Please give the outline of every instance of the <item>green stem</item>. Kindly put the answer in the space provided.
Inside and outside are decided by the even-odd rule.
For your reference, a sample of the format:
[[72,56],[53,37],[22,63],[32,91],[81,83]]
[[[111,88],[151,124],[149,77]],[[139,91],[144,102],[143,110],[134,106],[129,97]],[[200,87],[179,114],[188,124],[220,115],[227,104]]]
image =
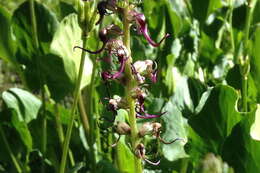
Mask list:
[[[70,115],[70,119],[66,133],[65,141],[64,141],[62,157],[60,167],[60,173],[64,173],[65,171],[65,169],[67,157],[69,146],[70,141],[71,137],[72,130],[75,117],[75,112],[77,107],[77,103],[80,93],[80,86],[83,72],[85,59],[86,55],[86,52],[84,51],[82,51],[81,58],[80,66],[78,74],[77,82],[76,83],[76,87],[75,89],[73,103]],[[86,37],[84,37],[84,33],[82,37],[83,39],[83,46],[85,49],[87,41]]]
[[92,73],[91,78],[91,80],[89,88],[88,104],[88,108],[89,114],[88,112],[89,118],[89,128],[90,126],[89,135],[89,142],[91,162],[92,168],[92,172],[95,173],[96,171],[96,160],[94,147],[95,139],[95,125],[94,118],[93,101],[94,101],[93,97],[95,82],[96,73],[97,63],[95,59],[92,59],[93,65]]
[[2,137],[5,147],[6,145],[7,152],[8,152],[10,156],[12,161],[15,168],[18,173],[22,173],[22,170],[11,149],[11,147],[10,147],[5,135],[5,132],[4,134],[1,124],[0,126],[0,133]]
[[83,125],[84,131],[85,129],[86,136],[89,136],[89,132],[90,134],[89,130],[90,130],[88,117],[86,112],[82,96],[80,93],[79,100],[79,106],[81,121]]
[[[42,76],[40,69],[40,61],[38,57],[36,57],[36,65],[38,70],[38,74],[40,83],[41,91],[42,110],[42,144],[41,149],[43,156],[43,158],[41,164],[41,172],[43,173],[45,172],[44,159],[46,151],[47,145],[47,120],[45,116],[46,107],[45,94],[44,84],[42,80],[43,79]],[[30,0],[30,11],[32,26],[32,34],[33,40],[37,50],[39,50],[39,42],[37,32],[37,26],[35,10],[34,0]]]
[[[136,82],[133,80],[133,76],[131,70],[131,64],[132,60],[131,56],[130,39],[130,24],[127,18],[129,11],[129,7],[126,7],[124,10],[123,22],[124,38],[123,40],[124,44],[128,50],[129,52],[129,57],[126,63],[125,71],[126,79],[127,77],[125,90],[126,94],[126,97],[129,104],[129,122],[131,129],[131,145],[134,151],[139,142],[138,132],[136,120],[135,104],[135,100],[133,99],[131,95],[131,91],[136,87]],[[134,155],[135,165],[135,173],[142,173],[142,168],[141,159],[135,156]],[[128,3],[128,2],[129,1],[125,2]]]
[[[56,102],[54,106],[55,112],[55,119],[56,127],[59,138],[60,144],[61,144],[61,148],[63,148],[64,137],[64,133],[61,121],[60,114],[59,110],[58,105]],[[69,148],[69,157],[71,165],[72,166],[76,165],[75,164],[74,157],[72,152]]]
[[189,160],[190,159],[185,158],[181,160],[181,168],[180,173],[186,173],[187,171]]
[[[98,153],[101,153],[102,151],[101,145],[101,141],[100,128],[95,128],[96,140],[97,145],[97,149]],[[98,111],[99,105],[99,99],[98,99],[99,97],[96,91],[94,92],[95,96],[94,95],[95,106],[93,106],[97,109],[95,111],[96,115],[95,113],[96,117],[96,119],[97,121],[100,117],[99,110]],[[97,122],[96,122],[95,127],[97,127]]]
[[250,67],[250,60],[248,57],[248,43],[250,31],[250,28],[252,17],[256,2],[255,0],[248,0],[247,3],[248,3],[247,8],[246,17],[246,21],[244,31],[244,38],[243,42],[244,46],[244,50],[243,55],[242,64],[240,64],[242,73],[241,75],[242,79],[242,107],[244,112],[247,112],[248,110],[247,101],[247,97],[248,79],[248,75]]
[[235,52],[235,42],[234,37],[232,23],[233,25],[233,1],[231,0],[229,2],[230,9],[229,7],[229,16],[228,20],[230,27],[229,29],[231,42],[232,53],[234,54]]

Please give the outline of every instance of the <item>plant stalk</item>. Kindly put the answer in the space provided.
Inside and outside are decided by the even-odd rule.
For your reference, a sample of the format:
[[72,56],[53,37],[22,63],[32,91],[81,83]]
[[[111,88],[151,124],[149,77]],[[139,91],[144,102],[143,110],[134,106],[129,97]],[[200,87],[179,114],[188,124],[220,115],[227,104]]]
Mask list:
[[94,114],[93,104],[94,100],[93,95],[95,91],[94,90],[96,73],[97,63],[95,59],[93,57],[92,61],[93,63],[93,67],[91,76],[91,80],[89,88],[88,103],[88,108],[89,114],[88,112],[89,118],[89,133],[88,138],[90,150],[91,163],[92,167],[92,172],[95,173],[96,171],[96,160],[94,147],[95,141],[95,131],[96,133],[95,127]]
[[[73,103],[70,115],[70,119],[66,133],[65,140],[63,146],[63,150],[61,162],[60,167],[60,173],[64,173],[65,171],[65,169],[67,157],[71,135],[73,127],[73,123],[75,118],[75,114],[77,106],[77,102],[80,94],[80,86],[83,73],[86,53],[85,51],[82,51],[81,58],[80,66],[76,83],[76,87],[75,87]],[[87,38],[84,36],[82,36],[83,40],[83,48],[85,48],[87,43]]]
[[[124,37],[123,40],[124,44],[128,50],[129,54],[129,57],[126,63],[125,71],[126,79],[127,77],[125,91],[127,100],[129,105],[129,122],[131,129],[131,145],[133,150],[135,150],[136,147],[139,143],[138,131],[137,127],[136,118],[135,105],[135,101],[132,97],[131,95],[131,91],[136,87],[136,84],[133,77],[131,69],[132,58],[131,57],[130,38],[130,24],[127,18],[129,11],[129,6],[128,6],[124,9],[123,22]],[[135,156],[134,155],[135,165],[135,173],[142,173],[142,168],[141,159]],[[129,5],[129,3],[130,2],[126,1],[127,5]]]
[[[46,107],[45,94],[44,84],[42,80],[43,80],[42,75],[40,69],[40,61],[38,57],[37,57],[36,61],[36,65],[38,69],[38,73],[40,84],[41,92],[42,110],[42,142],[41,149],[43,156],[43,158],[41,162],[41,172],[43,173],[45,172],[44,159],[47,147],[47,120],[45,116]],[[39,43],[37,31],[37,21],[35,11],[35,7],[34,0],[30,0],[30,11],[32,26],[32,31],[33,35],[32,35],[34,43],[38,52],[39,49]]]
[[[61,121],[60,114],[59,110],[58,105],[57,103],[53,103],[56,105],[54,105],[55,113],[55,120],[57,131],[59,137],[60,145],[61,143],[61,148],[63,148],[64,137],[64,133]],[[72,166],[76,165],[75,164],[74,157],[72,152],[69,148],[69,157],[71,165]]]
[[246,57],[248,57],[248,45],[250,30],[250,28],[252,17],[256,2],[256,0],[248,0],[247,3],[246,20],[244,31],[244,38],[243,43],[244,45],[243,60],[242,59],[243,64],[240,64],[241,68],[243,69],[242,72],[241,76],[242,78],[242,108],[244,112],[247,112],[248,110],[247,99],[248,81],[248,75],[250,67],[250,59]]
[[80,93],[79,98],[79,106],[81,121],[83,125],[83,127],[87,136],[89,136],[90,131],[89,133],[90,128],[89,125],[89,120],[86,112],[85,107],[82,96]]
[[8,152],[10,156],[12,161],[15,168],[18,173],[22,173],[22,170],[18,162],[11,149],[11,147],[10,147],[5,135],[5,132],[4,134],[1,124],[0,127],[0,133],[2,137],[5,147],[6,145],[7,152]]

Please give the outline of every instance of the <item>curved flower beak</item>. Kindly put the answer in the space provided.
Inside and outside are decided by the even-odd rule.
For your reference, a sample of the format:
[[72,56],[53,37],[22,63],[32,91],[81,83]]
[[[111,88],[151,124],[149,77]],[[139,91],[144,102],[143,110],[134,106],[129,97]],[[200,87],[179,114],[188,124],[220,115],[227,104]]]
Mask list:
[[136,22],[138,26],[138,32],[142,33],[145,38],[149,43],[151,45],[155,47],[161,46],[160,45],[166,38],[170,36],[171,35],[167,33],[159,42],[159,43],[154,42],[151,38],[148,33],[148,30],[147,23],[146,23],[144,14],[140,13],[133,13],[136,15],[134,15]]
[[73,49],[74,51],[77,47],[78,48],[89,53],[93,54],[97,54],[101,53],[104,49],[106,45],[106,43],[103,43],[102,47],[98,50],[94,51],[89,50],[79,46],[75,46]]
[[143,115],[138,112],[136,114],[137,119],[138,118],[147,119],[156,118],[160,117],[166,113],[166,112],[161,113],[157,115],[153,114],[144,113],[144,115]]
[[106,71],[102,72],[101,75],[103,80],[106,81],[110,79],[116,79],[120,77],[121,77],[121,76],[124,71],[126,62],[128,58],[119,58],[120,65],[119,70],[120,71],[115,72],[117,73],[112,74]]

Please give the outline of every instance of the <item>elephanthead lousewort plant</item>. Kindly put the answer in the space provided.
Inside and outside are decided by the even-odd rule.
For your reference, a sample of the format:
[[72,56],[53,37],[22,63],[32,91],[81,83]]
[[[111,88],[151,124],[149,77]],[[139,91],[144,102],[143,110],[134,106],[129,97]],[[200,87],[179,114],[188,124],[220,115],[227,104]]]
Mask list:
[[[107,109],[112,112],[113,117],[110,120],[112,119],[113,127],[113,132],[117,133],[119,136],[115,143],[111,147],[116,146],[120,139],[121,135],[131,136],[133,140],[131,147],[133,152],[137,158],[143,160],[152,165],[158,165],[161,161],[155,162],[148,160],[145,150],[145,146],[141,140],[147,135],[154,137],[164,144],[170,144],[180,139],[178,138],[171,141],[166,141],[161,137],[162,125],[157,122],[147,122],[142,124],[138,129],[135,122],[127,122],[116,121],[117,110],[122,109],[128,110],[130,116],[130,112],[134,112],[134,121],[138,119],[148,119],[159,118],[168,112],[162,112],[155,114],[148,113],[145,107],[145,101],[149,94],[147,87],[149,85],[157,82],[157,65],[155,61],[149,59],[140,61],[132,62],[131,54],[129,45],[126,44],[127,30],[129,30],[131,25],[134,25],[138,33],[143,35],[150,45],[157,48],[170,34],[167,34],[157,43],[150,38],[148,31],[148,26],[144,14],[140,13],[135,10],[133,5],[127,4],[129,6],[125,7],[119,6],[117,0],[105,0],[98,3],[97,8],[100,17],[99,18],[96,24],[97,25],[101,23],[105,15],[116,14],[123,16],[123,20],[124,30],[115,24],[111,24],[103,28],[99,32],[99,38],[103,45],[97,50],[90,50],[77,46],[74,47],[93,54],[105,53],[105,57],[98,59],[108,64],[110,68],[106,69],[101,72],[101,77],[105,84],[107,84],[112,81],[116,81],[125,87],[126,96],[121,96],[111,97],[110,93],[108,93],[108,102]],[[111,64],[116,61],[116,70]],[[135,104],[129,104],[132,100]],[[127,7],[127,13],[125,11]],[[134,128],[138,131],[132,129]]]

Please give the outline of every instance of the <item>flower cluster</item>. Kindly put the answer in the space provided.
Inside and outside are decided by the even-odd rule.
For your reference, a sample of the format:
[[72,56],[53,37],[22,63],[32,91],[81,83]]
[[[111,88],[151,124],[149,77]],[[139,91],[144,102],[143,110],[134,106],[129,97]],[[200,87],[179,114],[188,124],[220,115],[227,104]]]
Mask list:
[[[93,51],[77,46],[73,48],[78,48],[93,54],[98,54],[102,52],[106,53],[104,58],[100,59],[105,63],[110,64],[115,61],[117,65],[117,69],[110,69],[102,71],[101,74],[102,79],[105,83],[109,83],[110,81],[115,80],[124,84],[125,72],[126,63],[130,57],[130,53],[124,44],[121,37],[122,37],[124,33],[119,26],[112,24],[107,26],[99,31],[99,40],[103,43],[100,49]],[[130,92],[133,100],[135,100],[135,106],[136,118],[147,119],[158,118],[165,114],[166,112],[155,114],[148,113],[145,108],[145,101],[149,93],[145,87],[150,83],[157,83],[157,66],[156,62],[148,59],[149,60],[137,61],[131,64],[130,64],[132,76],[133,76],[135,85]],[[109,93],[107,109],[112,112],[113,115],[114,131],[120,136],[112,146],[116,146],[119,140],[121,135],[131,135],[131,127],[125,122],[114,122],[117,115],[117,110],[122,109],[129,110],[129,105],[126,98],[118,96],[111,98]],[[157,43],[152,40],[148,33],[148,28],[144,14],[140,13],[133,9],[131,9],[127,17],[128,22],[135,26],[139,34],[142,34],[151,46],[157,47],[170,35],[167,34]],[[165,144],[169,144],[181,139],[177,138],[169,142],[162,139],[160,135],[161,131],[161,124],[157,122],[145,122],[138,130],[138,138],[141,139],[147,135],[151,135],[160,141]],[[100,17],[96,24],[101,23],[105,15],[109,15],[113,13],[122,13],[123,9],[117,5],[117,0],[105,0],[98,3],[97,8]],[[153,165],[158,165],[159,161],[154,163],[148,160],[145,154],[145,148],[144,144],[140,143],[133,149],[133,153],[139,158]]]

